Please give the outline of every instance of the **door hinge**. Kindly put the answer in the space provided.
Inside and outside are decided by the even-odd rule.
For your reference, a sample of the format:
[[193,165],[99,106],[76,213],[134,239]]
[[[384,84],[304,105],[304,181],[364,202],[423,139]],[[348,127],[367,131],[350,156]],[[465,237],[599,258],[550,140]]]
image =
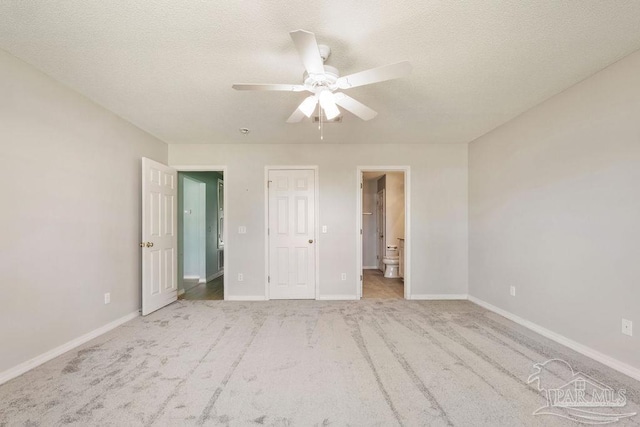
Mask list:
[[363,234],[363,230],[361,228],[360,230],[360,234],[362,235]]
[[270,235],[270,228],[267,229],[267,234]]
[[364,276],[360,275],[360,281],[363,281],[363,277]]
[[270,276],[268,276],[268,283],[270,283]]
[[362,189],[363,188],[363,184],[361,182],[360,184],[360,188]]
[[379,259],[379,256],[377,254],[376,259]]
[[267,184],[268,189],[270,187],[270,183],[273,181],[269,180],[268,179]]

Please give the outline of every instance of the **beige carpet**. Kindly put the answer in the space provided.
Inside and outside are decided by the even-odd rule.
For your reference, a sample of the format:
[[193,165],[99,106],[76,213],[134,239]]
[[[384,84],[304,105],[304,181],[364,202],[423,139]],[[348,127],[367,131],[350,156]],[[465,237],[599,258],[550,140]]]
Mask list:
[[[408,425],[512,426],[523,425],[578,425],[555,415],[532,415],[547,402],[535,383],[526,384],[536,364],[556,357],[567,361],[575,369],[617,390],[624,387],[628,401],[622,412],[639,412],[640,383],[520,327],[469,302],[425,302],[397,300],[368,300],[347,302],[279,301],[249,303],[181,300],[145,318],[136,319],[0,387],[0,425],[156,426],[183,425],[275,425],[279,426]],[[546,372],[556,382],[568,381],[561,370]],[[613,425],[638,425],[640,415],[624,419]]]

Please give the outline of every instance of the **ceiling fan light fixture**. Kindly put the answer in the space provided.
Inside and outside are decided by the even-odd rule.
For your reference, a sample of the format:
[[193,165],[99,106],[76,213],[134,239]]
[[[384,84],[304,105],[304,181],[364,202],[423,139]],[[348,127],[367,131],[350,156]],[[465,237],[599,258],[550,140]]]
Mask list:
[[331,120],[340,115],[340,111],[336,105],[333,93],[329,90],[323,90],[319,96],[319,101],[321,106],[325,113],[325,115],[328,120]]
[[306,117],[310,117],[312,115],[316,108],[316,106],[318,102],[318,98],[314,95],[308,97],[302,102],[298,108]]

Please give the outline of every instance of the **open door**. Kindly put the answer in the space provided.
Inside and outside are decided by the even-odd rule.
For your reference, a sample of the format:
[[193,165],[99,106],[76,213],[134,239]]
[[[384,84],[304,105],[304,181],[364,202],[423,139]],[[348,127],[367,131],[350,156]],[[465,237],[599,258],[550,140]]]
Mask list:
[[142,249],[142,315],[146,315],[177,300],[177,170],[147,158],[142,158],[142,240],[140,245]]
[[378,269],[384,272],[384,265],[383,260],[386,255],[386,207],[385,190],[383,189],[377,193],[376,206],[376,222],[378,242],[377,243],[377,259]]

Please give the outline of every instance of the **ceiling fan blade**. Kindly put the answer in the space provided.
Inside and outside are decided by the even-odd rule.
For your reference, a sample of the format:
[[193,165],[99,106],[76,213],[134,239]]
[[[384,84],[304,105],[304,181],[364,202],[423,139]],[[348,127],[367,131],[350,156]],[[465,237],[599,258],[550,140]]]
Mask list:
[[304,113],[298,108],[296,108],[294,112],[291,115],[286,121],[288,123],[297,123],[301,121],[306,117]]
[[270,91],[284,91],[301,92],[307,89],[302,85],[280,84],[234,84],[231,88],[238,90],[247,90]]
[[346,89],[384,81],[408,76],[411,73],[412,67],[409,61],[403,61],[398,63],[387,65],[372,69],[367,70],[338,78],[336,82],[337,86],[342,89]]
[[334,93],[334,99],[336,104],[351,112],[353,114],[365,121],[373,119],[377,114],[377,112],[356,100],[350,97],[343,93]]
[[302,60],[304,66],[309,75],[318,74],[324,74],[324,69],[323,62],[314,33],[303,30],[290,31],[290,35]]

